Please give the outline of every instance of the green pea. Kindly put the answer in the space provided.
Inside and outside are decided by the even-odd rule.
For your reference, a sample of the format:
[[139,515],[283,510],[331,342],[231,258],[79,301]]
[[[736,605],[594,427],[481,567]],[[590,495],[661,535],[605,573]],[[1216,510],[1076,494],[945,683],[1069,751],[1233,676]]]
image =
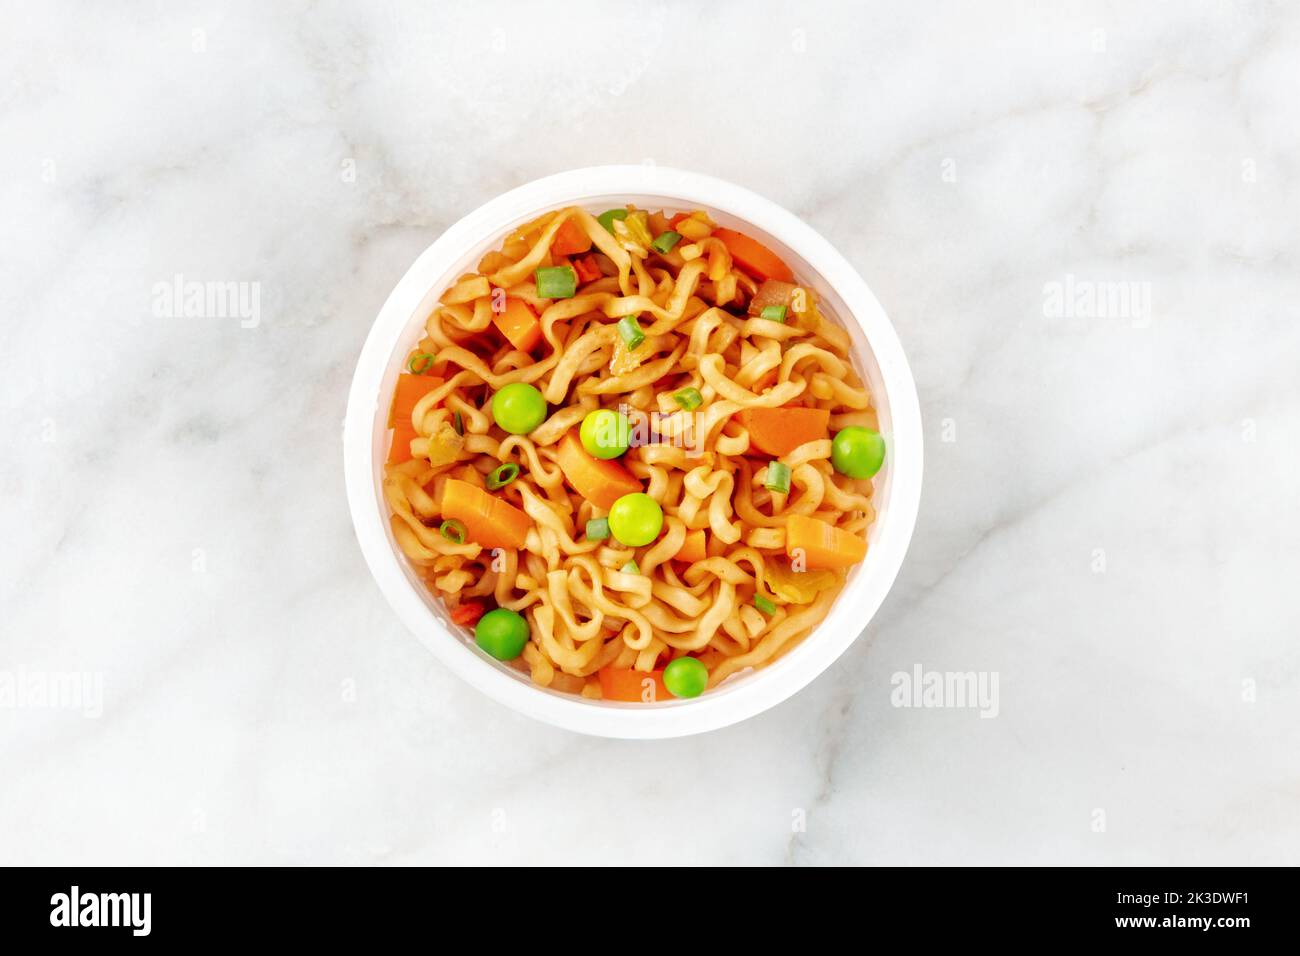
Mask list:
[[540,391],[530,384],[517,382],[506,385],[494,394],[491,404],[493,418],[502,429],[513,434],[524,435],[534,430],[545,420],[547,412],[547,404]]
[[832,441],[832,463],[835,470],[851,478],[870,478],[878,472],[883,462],[886,451],[884,439],[877,431],[860,426],[850,426],[839,431]]
[[600,459],[614,459],[627,451],[630,439],[630,423],[625,414],[609,409],[598,409],[587,414],[583,420],[580,430],[580,437],[582,444],[589,454]]
[[659,535],[663,524],[663,513],[660,504],[645,493],[631,493],[617,499],[610,510],[608,517],[609,527],[614,538],[623,545],[630,547],[639,547],[650,543]]
[[694,657],[684,656],[671,661],[664,670],[663,679],[665,686],[672,695],[679,698],[693,698],[698,696],[707,688],[708,672],[704,664]]
[[504,661],[513,660],[521,654],[529,638],[529,627],[526,619],[515,611],[504,608],[498,608],[488,612],[481,617],[475,628],[475,639],[478,646],[492,657]]

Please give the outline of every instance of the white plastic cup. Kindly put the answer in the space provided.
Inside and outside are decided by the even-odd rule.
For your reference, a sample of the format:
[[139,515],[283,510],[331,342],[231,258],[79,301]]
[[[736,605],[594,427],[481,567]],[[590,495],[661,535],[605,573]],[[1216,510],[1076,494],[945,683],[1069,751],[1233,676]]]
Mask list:
[[[774,706],[809,683],[841,655],[866,627],[894,582],[914,530],[921,490],[923,446],[919,406],[914,381],[898,338],[878,301],[850,264],[812,228],[776,204],[734,184],[692,172],[654,166],[606,166],[569,171],[531,182],[486,203],[449,228],[412,265],[383,305],[362,349],[350,392],[344,428],[344,468],[350,511],[362,552],[379,587],[401,620],[438,659],[474,687],[515,711],[562,728],[607,737],[648,739],[689,735],[728,726]],[[457,628],[400,552],[389,527],[389,511],[382,495],[382,475],[389,439],[387,414],[394,385],[440,294],[458,276],[469,271],[514,228],[552,209],[577,204],[594,213],[630,202],[641,208],[675,210],[703,208],[720,224],[750,233],[779,254],[853,337],[853,362],[871,391],[888,453],[875,481],[876,512],[865,560],[853,569],[824,622],[783,658],[764,668],[739,674],[698,698],[646,704],[599,701],[537,687],[525,675],[490,658]]]

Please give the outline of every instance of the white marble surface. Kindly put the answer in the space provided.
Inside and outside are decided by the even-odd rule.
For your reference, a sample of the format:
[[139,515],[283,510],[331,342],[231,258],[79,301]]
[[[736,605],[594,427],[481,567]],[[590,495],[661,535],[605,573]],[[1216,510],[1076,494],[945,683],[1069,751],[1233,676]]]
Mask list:
[[[0,40],[0,315],[3,460],[0,464],[0,673],[99,675],[103,710],[0,706],[0,863],[716,862],[721,863],[1300,863],[1299,469],[1300,8],[1228,1],[1206,3],[780,4],[461,4],[143,4],[116,14],[99,4],[6,3]],[[398,276],[443,227],[502,190],[562,168],[626,161],[684,166],[739,181],[801,214],[852,259],[891,314],[914,366],[927,424],[927,481],[917,535],[895,592],[852,650],[808,689],[766,715],[703,738],[638,744],[581,738],[518,718],[459,683],[402,630],[368,576],[352,535],[342,489],[339,428],[352,366],[372,318]],[[891,707],[891,675],[914,667],[998,673],[999,715]],[[260,322],[154,316],[154,285],[174,277],[260,283]],[[1120,318],[1051,316],[1050,288],[1077,282],[1141,282],[1151,311]]]

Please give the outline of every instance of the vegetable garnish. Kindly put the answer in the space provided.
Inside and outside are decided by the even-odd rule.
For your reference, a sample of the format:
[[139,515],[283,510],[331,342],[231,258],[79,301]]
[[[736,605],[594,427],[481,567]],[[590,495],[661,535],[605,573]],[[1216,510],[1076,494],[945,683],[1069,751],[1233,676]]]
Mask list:
[[410,446],[412,441],[419,437],[412,424],[408,419],[403,419],[394,423],[390,449],[387,461],[391,464],[410,461],[413,457]]
[[620,569],[621,573],[640,574],[640,569],[635,560],[628,560]]
[[635,316],[628,315],[619,320],[617,328],[629,351],[636,348],[645,340],[645,335],[639,325]]
[[682,238],[680,233],[673,231],[665,231],[655,238],[651,245],[654,250],[662,254],[669,253]]
[[764,307],[761,311],[760,318],[783,323],[786,321],[787,309],[785,305],[773,305]]
[[551,252],[555,255],[561,255],[566,256],[585,253],[591,248],[592,242],[589,236],[584,232],[575,219],[569,217],[558,229],[551,246]]
[[660,669],[645,671],[608,665],[598,670],[597,675],[603,699],[613,701],[644,703],[666,700],[671,696],[664,682],[664,670]]
[[859,479],[870,478],[878,472],[883,462],[886,451],[884,439],[877,431],[860,426],[849,426],[838,432],[832,442],[832,464],[835,470],[851,478]]
[[577,428],[569,431],[559,443],[556,460],[568,485],[584,498],[607,512],[621,496],[642,490],[641,482],[617,461],[599,459],[589,454],[583,446]]
[[443,537],[457,544],[463,544],[465,541],[467,529],[464,523],[455,519],[449,519],[442,522],[439,530]]
[[602,274],[594,254],[588,254],[573,260],[573,266],[577,274],[579,282],[584,284],[600,278]]
[[686,387],[672,394],[673,400],[683,409],[687,411],[692,411],[699,408],[702,404],[703,400],[702,396],[699,390],[693,387]]
[[703,561],[707,559],[707,541],[705,532],[702,528],[688,532],[682,546],[673,559],[690,562]]
[[540,267],[535,272],[535,282],[539,297],[554,299],[571,298],[576,294],[577,278],[574,269],[569,265],[549,267]]
[[483,615],[486,609],[481,602],[466,602],[460,604],[451,611],[451,618],[454,623],[464,626],[473,626]]
[[443,421],[439,425],[433,435],[429,436],[426,455],[431,466],[436,467],[453,463],[458,460],[464,448],[465,442],[463,436],[459,435],[450,423]]
[[429,353],[418,353],[411,356],[408,362],[407,367],[411,374],[420,375],[427,371],[436,361],[436,356]]
[[686,656],[674,659],[665,667],[663,677],[665,685],[672,695],[679,698],[693,698],[699,696],[707,687],[709,674],[705,665],[697,658]]
[[774,457],[784,457],[802,444],[828,438],[830,413],[827,409],[792,406],[782,406],[775,408],[751,408],[742,410],[738,416],[740,423],[748,432],[751,447]]
[[848,567],[861,561],[866,556],[867,542],[860,536],[819,519],[792,513],[787,519],[786,530],[786,554],[793,560],[801,557],[806,568],[836,569]]
[[589,540],[602,540],[611,536],[610,527],[608,518],[602,517],[603,518],[590,519],[587,521],[585,530],[586,536]]
[[494,394],[491,403],[492,414],[495,421],[502,429],[512,434],[525,435],[537,428],[546,418],[547,404],[540,391],[533,385],[521,382],[513,382],[505,385]]
[[806,568],[796,571],[786,563],[777,561],[765,561],[762,574],[763,582],[770,593],[789,603],[803,605],[812,603],[821,591],[838,587],[840,578],[832,570]]
[[525,512],[498,496],[493,495],[476,485],[460,479],[446,479],[440,504],[443,516],[462,522],[468,541],[486,548],[501,548],[518,549],[524,546],[534,522]]
[[790,489],[791,469],[783,462],[775,460],[768,464],[764,487],[772,491],[782,493],[788,493]]
[[613,224],[613,220],[625,220],[628,214],[628,210],[624,208],[617,208],[608,210],[597,217],[597,221],[608,231],[612,234],[614,233]]
[[389,415],[389,426],[392,427],[403,420],[409,424],[415,407],[426,394],[444,384],[444,380],[437,376],[402,373],[398,375],[394,392],[394,396]]
[[[623,220],[627,237],[636,244],[643,247],[649,246],[653,241],[648,226],[648,214],[644,211],[638,210],[627,215]],[[619,231],[615,229],[616,237]]]
[[769,599],[761,594],[756,594],[754,598],[754,605],[763,614],[769,616],[775,613],[776,609],[776,605]]
[[454,415],[453,426],[457,434],[463,436],[464,434],[464,424],[462,414],[458,409]]
[[607,460],[617,458],[626,452],[629,446],[631,426],[627,416],[621,412],[610,409],[597,409],[588,413],[584,418],[580,427],[579,435],[584,449],[595,458]]
[[749,304],[748,312],[752,315],[759,315],[765,307],[775,305],[784,305],[788,309],[793,305],[798,289],[793,283],[772,279],[763,281],[759,286]]
[[507,462],[494,469],[486,478],[486,487],[490,490],[497,490],[510,484],[519,476],[520,472],[519,464],[512,462]]
[[504,661],[516,659],[522,652],[529,639],[530,629],[526,619],[517,612],[506,608],[497,608],[486,613],[478,622],[475,629],[476,644],[483,650],[495,659]]
[[529,352],[537,346],[542,338],[542,330],[537,314],[522,300],[515,297],[506,297],[504,309],[500,313],[494,312],[492,318],[493,323],[506,339],[519,350]]
[[713,233],[727,248],[736,264],[743,270],[760,280],[777,279],[787,282],[793,282],[794,276],[788,266],[770,249],[750,237],[736,231],[718,227]]
[[615,539],[627,547],[640,547],[651,543],[659,534],[662,529],[664,518],[662,508],[657,501],[642,491],[622,496],[616,501],[610,511],[607,521],[609,529]]

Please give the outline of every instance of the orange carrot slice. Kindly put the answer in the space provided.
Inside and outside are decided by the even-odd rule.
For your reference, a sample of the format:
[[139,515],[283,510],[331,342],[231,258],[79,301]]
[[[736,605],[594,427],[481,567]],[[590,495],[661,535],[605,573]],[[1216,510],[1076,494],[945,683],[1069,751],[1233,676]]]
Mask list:
[[467,602],[459,605],[452,611],[450,616],[454,623],[464,626],[474,626],[485,612],[485,606],[480,602]]
[[786,552],[794,560],[803,559],[808,569],[836,569],[848,567],[861,561],[866,556],[867,544],[865,539],[818,519],[792,513],[787,519],[786,530]]
[[[603,699],[608,700],[632,702],[651,702],[673,700],[672,695],[668,691],[663,681],[663,670],[659,669],[648,672],[633,669],[607,666],[597,672]],[[651,686],[643,682],[648,680],[654,682]]]
[[403,373],[398,376],[389,417],[389,426],[393,427],[401,420],[410,421],[413,409],[420,399],[430,391],[444,384],[444,379],[436,376]]
[[602,274],[594,254],[589,254],[574,260],[572,264],[577,274],[579,283],[584,284],[600,278]]
[[608,511],[622,495],[643,491],[640,481],[616,461],[596,459],[583,448],[577,430],[573,429],[559,443],[557,451],[557,463],[571,487],[586,499],[602,509]]
[[585,253],[592,247],[592,240],[573,218],[565,220],[558,230],[552,242],[550,251],[555,255],[572,255]]
[[674,556],[675,560],[690,562],[704,561],[707,557],[707,548],[706,535],[704,529],[697,529],[687,533],[685,540],[682,546]]
[[719,227],[711,234],[723,242],[735,262],[741,269],[760,280],[777,279],[787,282],[792,282],[794,278],[793,273],[775,253],[757,241],[741,233]]
[[389,452],[387,460],[389,464],[398,464],[411,460],[413,456],[409,444],[418,436],[411,422],[407,419],[403,419],[394,423]]
[[445,483],[440,507],[443,518],[459,520],[466,526],[468,541],[490,548],[506,548],[517,549],[523,546],[528,531],[533,525],[532,519],[523,511],[469,483],[458,479],[448,479]]
[[493,314],[493,322],[510,343],[517,349],[528,352],[537,346],[543,336],[538,316],[523,300],[513,297],[506,297],[504,312]]
[[786,406],[774,408],[752,408],[743,410],[738,416],[742,425],[748,430],[752,447],[775,457],[782,457],[806,442],[829,438],[829,410],[825,409]]

